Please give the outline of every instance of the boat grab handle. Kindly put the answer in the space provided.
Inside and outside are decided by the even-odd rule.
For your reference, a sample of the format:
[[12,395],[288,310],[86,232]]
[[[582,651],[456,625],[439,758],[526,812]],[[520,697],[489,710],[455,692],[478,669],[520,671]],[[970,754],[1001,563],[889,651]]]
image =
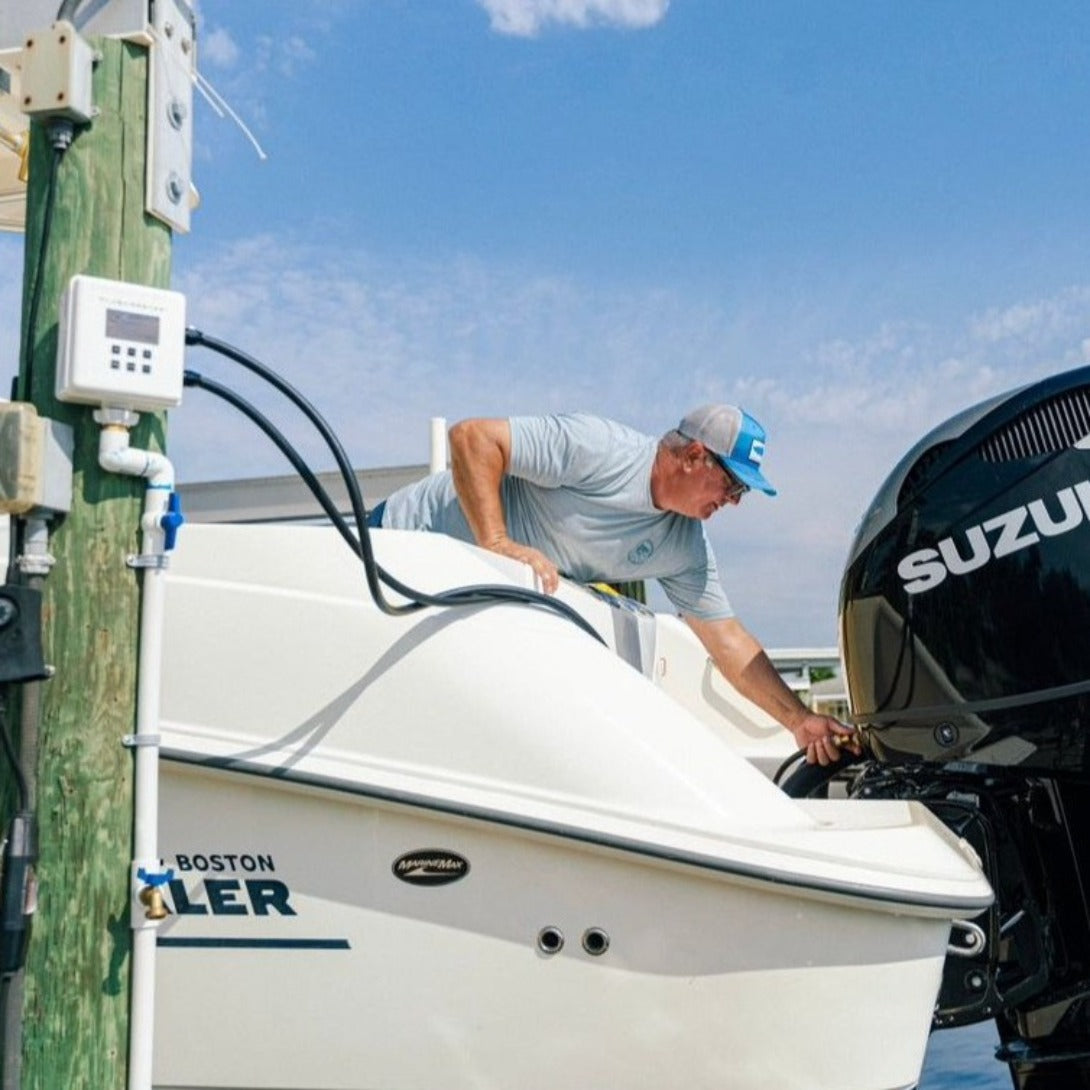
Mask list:
[[950,922],[952,931],[961,931],[965,933],[965,939],[961,942],[951,941],[947,947],[947,953],[952,956],[965,957],[973,957],[981,953],[986,945],[986,938],[984,930],[979,926],[967,920],[955,919]]

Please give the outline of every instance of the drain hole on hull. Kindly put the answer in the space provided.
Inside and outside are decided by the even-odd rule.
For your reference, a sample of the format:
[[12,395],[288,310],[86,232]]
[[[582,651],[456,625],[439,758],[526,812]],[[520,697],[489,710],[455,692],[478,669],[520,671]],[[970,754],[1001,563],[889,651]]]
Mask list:
[[610,943],[610,939],[607,933],[599,928],[589,928],[583,933],[582,944],[585,951],[592,956],[600,956],[608,950]]
[[561,930],[553,926],[546,926],[538,933],[537,940],[538,949],[545,955],[554,955],[563,948],[565,940]]

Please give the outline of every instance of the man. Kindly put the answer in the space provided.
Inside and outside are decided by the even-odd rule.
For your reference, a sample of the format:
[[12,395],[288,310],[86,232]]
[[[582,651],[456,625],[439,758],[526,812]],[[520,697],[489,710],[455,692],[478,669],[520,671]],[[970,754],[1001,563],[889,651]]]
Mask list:
[[463,420],[449,430],[451,469],[398,491],[372,513],[371,523],[389,528],[433,530],[446,533],[532,566],[547,594],[556,591],[560,572],[580,581],[627,581],[656,578],[725,677],[743,694],[788,728],[811,763],[828,764],[839,759],[841,744],[856,748],[853,732],[833,718],[810,712],[786,685],[760,645],[734,615],[719,580],[715,559],[702,523],[722,507],[737,505],[750,489],[776,494],[761,472],[766,433],[753,417],[733,405],[707,405],[693,411],[659,441],[604,418],[584,414]]

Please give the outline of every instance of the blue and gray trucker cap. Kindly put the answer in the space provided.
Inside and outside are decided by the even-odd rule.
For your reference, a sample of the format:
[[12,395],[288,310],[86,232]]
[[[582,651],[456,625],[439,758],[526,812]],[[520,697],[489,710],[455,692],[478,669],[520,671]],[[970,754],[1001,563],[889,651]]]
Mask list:
[[766,479],[760,470],[765,451],[766,433],[762,426],[750,415],[738,407],[722,404],[709,404],[693,410],[682,419],[677,428],[680,433],[690,439],[698,441],[710,450],[721,464],[740,481],[752,489],[757,489],[769,495],[776,495],[776,490]]

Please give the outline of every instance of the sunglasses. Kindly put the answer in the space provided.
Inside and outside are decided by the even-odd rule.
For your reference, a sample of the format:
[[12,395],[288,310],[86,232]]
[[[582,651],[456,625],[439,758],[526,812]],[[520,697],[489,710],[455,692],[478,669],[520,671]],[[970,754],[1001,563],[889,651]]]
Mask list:
[[712,452],[706,451],[706,462],[716,468],[726,477],[728,486],[728,498],[732,500],[739,499],[750,491],[750,487],[741,481],[732,473],[716,458]]

